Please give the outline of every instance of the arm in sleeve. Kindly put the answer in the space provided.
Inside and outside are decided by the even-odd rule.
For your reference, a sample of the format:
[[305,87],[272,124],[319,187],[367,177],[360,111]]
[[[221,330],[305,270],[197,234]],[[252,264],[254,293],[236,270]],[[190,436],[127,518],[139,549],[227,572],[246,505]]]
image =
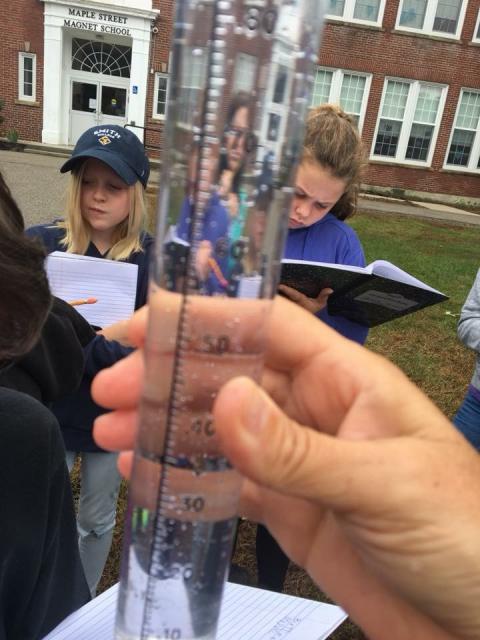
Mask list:
[[[328,313],[328,307],[320,312],[316,315],[343,336],[356,342],[362,346],[368,337],[369,327],[352,321],[342,316],[338,315],[333,316]],[[366,262],[362,246],[356,234],[353,231],[348,242],[343,247],[337,263],[342,264],[364,267]]]
[[92,378],[101,370],[111,366],[132,352],[134,348],[125,347],[115,340],[108,340],[103,336],[97,334],[95,338],[84,348],[85,358],[85,375]]
[[369,327],[352,321],[340,315],[330,315],[326,309],[324,309],[317,314],[317,317],[325,322],[343,336],[358,343],[358,344],[363,345],[368,337]]
[[460,340],[468,347],[480,354],[480,270],[479,270],[473,285],[462,308],[460,319],[457,328],[457,334]]
[[136,310],[145,305],[148,297],[149,279],[150,270],[154,252],[154,238],[147,233],[143,241],[143,252],[138,263],[138,277],[135,304],[135,310]]

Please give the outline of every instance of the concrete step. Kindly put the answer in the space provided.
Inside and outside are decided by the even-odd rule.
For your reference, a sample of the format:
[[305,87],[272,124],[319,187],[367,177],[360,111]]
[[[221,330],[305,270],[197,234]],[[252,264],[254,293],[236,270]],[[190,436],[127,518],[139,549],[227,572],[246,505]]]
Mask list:
[[[64,157],[66,158],[70,156],[70,154],[71,153],[60,150],[56,150],[54,151],[50,150],[49,152],[48,150],[48,155],[54,157]],[[24,150],[25,153],[41,155],[46,155],[46,151],[34,148],[26,147]]]
[[24,152],[29,153],[36,153],[40,154],[57,156],[62,157],[66,157],[70,156],[73,148],[72,146],[64,145],[60,145],[46,144],[25,140],[18,140],[18,143],[24,146]]

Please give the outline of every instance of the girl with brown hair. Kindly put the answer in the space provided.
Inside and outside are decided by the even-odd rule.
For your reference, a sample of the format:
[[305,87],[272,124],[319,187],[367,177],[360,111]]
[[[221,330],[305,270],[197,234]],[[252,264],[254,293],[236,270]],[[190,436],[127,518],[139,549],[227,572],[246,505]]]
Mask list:
[[[365,267],[365,259],[362,247],[354,230],[343,222],[355,212],[361,173],[364,162],[364,150],[358,130],[352,118],[336,105],[324,104],[312,109],[307,120],[303,152],[296,176],[295,192],[290,212],[285,258]],[[289,560],[264,525],[257,525],[256,550],[259,586],[270,590],[281,591],[288,567]],[[327,301],[333,289],[323,289],[317,298],[310,298],[290,287],[279,285],[279,292],[314,314],[343,335],[361,344],[365,342],[369,328],[341,317],[328,314]]]
[[[304,147],[296,178],[295,191],[289,219],[285,258],[365,267],[365,259],[362,247],[354,230],[343,222],[355,212],[362,168],[364,164],[364,152],[361,139],[353,119],[336,105],[325,104],[312,109],[307,120]],[[331,316],[326,308],[331,289],[324,289],[316,299],[309,298],[292,288],[280,284],[281,293],[319,317],[343,335],[361,344],[366,340],[368,329],[341,316]]]

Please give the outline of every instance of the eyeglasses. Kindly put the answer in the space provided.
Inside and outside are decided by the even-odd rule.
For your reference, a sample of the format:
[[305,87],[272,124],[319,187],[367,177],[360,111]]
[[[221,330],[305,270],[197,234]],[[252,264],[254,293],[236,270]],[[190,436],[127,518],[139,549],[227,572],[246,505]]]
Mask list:
[[257,139],[255,135],[247,128],[242,128],[233,126],[229,126],[225,128],[225,135],[232,137],[238,142],[244,142],[246,152],[249,152],[253,150],[257,143]]
[[225,129],[225,134],[229,136],[235,137],[237,140],[241,138],[246,139],[249,134],[251,133],[249,129],[230,126]]

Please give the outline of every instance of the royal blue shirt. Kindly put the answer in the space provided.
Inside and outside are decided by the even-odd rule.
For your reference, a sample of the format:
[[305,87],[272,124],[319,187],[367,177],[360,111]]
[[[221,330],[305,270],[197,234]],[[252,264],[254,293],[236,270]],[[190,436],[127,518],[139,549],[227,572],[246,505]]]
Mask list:
[[[226,293],[229,274],[229,260],[230,240],[229,236],[230,220],[228,212],[216,192],[210,198],[205,208],[200,240],[207,240],[212,246],[212,259],[216,262],[217,270],[210,270],[208,278],[203,284],[208,294]],[[175,233],[183,240],[192,243],[192,233],[193,203],[187,198],[183,201]],[[221,281],[217,274],[221,274]]]
[[[298,229],[289,229],[284,257],[288,259],[294,259],[365,267],[365,258],[361,244],[355,232],[350,226],[339,220],[329,212],[324,218],[311,226]],[[360,344],[364,343],[368,334],[368,327],[358,324],[338,315],[330,315],[326,308],[316,314],[327,324],[344,336]]]
[[[103,451],[94,443],[92,433],[93,423],[96,417],[106,412],[94,402],[89,391],[93,377],[102,369],[110,366],[130,353],[133,350],[123,346],[116,341],[106,339],[101,335],[97,335],[84,349],[85,353],[85,371],[79,388],[75,393],[64,396],[53,403],[52,410],[60,425],[67,450],[77,452]],[[141,236],[142,251],[133,253],[124,261],[138,265],[138,276],[135,309],[144,305],[147,300],[148,282],[148,266],[153,249],[154,241],[150,235],[144,232]],[[65,251],[65,247],[62,243],[65,231],[54,224],[48,225],[38,225],[25,230],[28,236],[40,239],[48,253],[55,251]],[[104,258],[95,245],[91,242],[84,255],[92,257]]]

